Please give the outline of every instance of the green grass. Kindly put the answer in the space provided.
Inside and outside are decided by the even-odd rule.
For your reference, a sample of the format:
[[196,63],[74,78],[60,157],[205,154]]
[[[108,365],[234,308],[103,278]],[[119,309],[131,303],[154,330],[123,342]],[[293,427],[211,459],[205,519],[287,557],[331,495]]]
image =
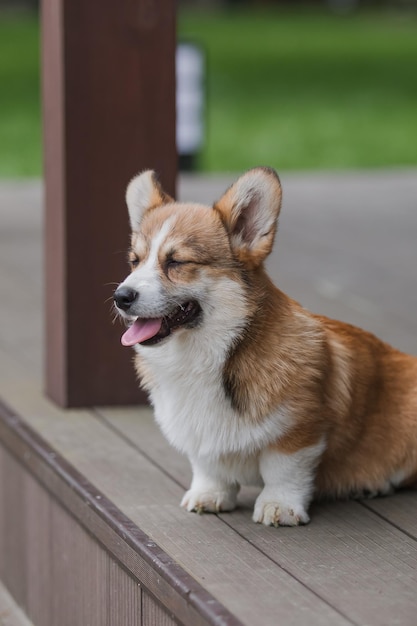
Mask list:
[[16,14],[0,13],[0,177],[39,176],[41,172],[41,146],[39,78],[39,24],[35,15],[23,13]]
[[[210,171],[241,170],[257,164],[267,164],[282,169],[379,167],[417,164],[417,18],[410,15],[378,12],[339,17],[322,12],[277,10],[243,11],[181,12],[179,18],[179,33],[181,37],[202,43],[207,56],[207,121],[206,144],[201,157],[201,168]],[[39,176],[42,170],[39,91],[39,25],[35,15],[22,14],[0,14],[0,177]]]
[[209,170],[240,170],[258,164],[268,164],[280,168],[351,168],[417,164],[417,19],[410,16],[381,13],[367,13],[344,17],[319,12],[271,11],[266,12],[182,13],[179,20],[179,32],[182,37],[201,43],[207,55],[207,142],[201,158],[201,168]]

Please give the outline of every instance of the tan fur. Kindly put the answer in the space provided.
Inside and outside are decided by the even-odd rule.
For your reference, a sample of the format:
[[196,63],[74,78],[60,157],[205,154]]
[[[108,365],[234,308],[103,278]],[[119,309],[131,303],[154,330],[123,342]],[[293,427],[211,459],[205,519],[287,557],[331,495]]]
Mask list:
[[[264,275],[255,277],[258,286],[264,282],[265,292],[257,314],[245,337],[230,357],[225,368],[225,377],[235,405],[253,420],[260,420],[276,406],[283,404],[297,417],[293,426],[273,447],[289,454],[316,443],[325,435],[326,448],[317,472],[316,489],[318,496],[346,496],[363,490],[384,491],[388,478],[404,467],[410,475],[417,472],[417,359],[399,352],[368,333],[352,326],[310,314],[274,287]],[[261,363],[262,367],[254,367],[253,363]]]
[[347,324],[321,318],[333,346],[334,354],[346,351],[350,356],[350,364],[340,370],[336,367],[330,374],[328,382],[330,398],[335,397],[335,383],[348,369],[350,378],[350,404],[343,410],[329,412],[330,425],[327,447],[317,477],[317,489],[320,494],[344,495],[364,488],[373,491],[384,490],[388,477],[401,470],[408,474],[415,473],[417,466],[417,359],[399,352],[370,334]]

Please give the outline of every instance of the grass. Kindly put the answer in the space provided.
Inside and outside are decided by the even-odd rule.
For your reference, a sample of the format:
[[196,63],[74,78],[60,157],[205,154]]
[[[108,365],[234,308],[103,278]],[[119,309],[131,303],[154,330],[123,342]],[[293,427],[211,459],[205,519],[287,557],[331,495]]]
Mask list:
[[201,168],[208,170],[240,170],[264,162],[279,168],[351,168],[417,164],[417,72],[417,19],[410,16],[381,13],[360,13],[345,18],[318,11],[303,12],[272,10],[263,12],[184,13],[179,16],[179,36],[202,44],[207,56],[207,142],[201,157]]
[[41,144],[39,69],[39,25],[36,15],[28,13],[0,14],[0,177],[40,176],[42,167]]
[[[201,43],[207,55],[207,86],[206,143],[200,159],[201,169],[214,171],[241,170],[256,164],[267,164],[283,169],[380,167],[417,164],[417,18],[409,14],[377,13],[362,13],[341,17],[318,11],[314,12],[279,10],[197,12],[189,9],[179,14],[179,36]],[[39,26],[35,15],[22,14],[0,14],[0,177],[39,176],[42,170],[39,92]]]

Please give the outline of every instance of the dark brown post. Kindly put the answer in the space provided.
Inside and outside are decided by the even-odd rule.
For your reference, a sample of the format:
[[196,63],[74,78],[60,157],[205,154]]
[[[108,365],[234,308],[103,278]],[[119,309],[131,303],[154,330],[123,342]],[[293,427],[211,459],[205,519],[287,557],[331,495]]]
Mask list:
[[120,347],[121,326],[112,324],[111,298],[115,283],[121,280],[126,272],[125,253],[128,243],[128,222],[124,198],[125,187],[132,176],[144,168],[155,168],[168,192],[174,193],[176,168],[175,129],[175,1],[165,0],[43,0],[43,80],[46,210],[46,387],[48,395],[62,406],[80,406],[125,404],[142,399],[133,372],[131,351]]

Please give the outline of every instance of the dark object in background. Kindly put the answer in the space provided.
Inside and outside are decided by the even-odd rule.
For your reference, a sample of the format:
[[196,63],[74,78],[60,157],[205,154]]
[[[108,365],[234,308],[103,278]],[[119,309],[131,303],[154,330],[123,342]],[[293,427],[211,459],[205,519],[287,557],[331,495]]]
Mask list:
[[205,61],[202,49],[194,43],[184,42],[178,44],[176,50],[176,138],[179,166],[180,171],[191,171],[196,169],[198,156],[203,144],[204,136],[204,87]]

